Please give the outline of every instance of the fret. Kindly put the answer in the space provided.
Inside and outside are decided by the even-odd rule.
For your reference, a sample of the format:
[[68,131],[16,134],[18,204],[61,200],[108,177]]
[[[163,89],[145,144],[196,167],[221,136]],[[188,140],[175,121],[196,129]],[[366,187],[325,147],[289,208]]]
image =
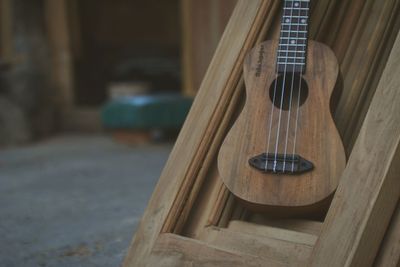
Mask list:
[[288,31],[281,34],[281,37],[287,38],[291,38],[295,39],[300,38],[307,38],[307,33],[293,30],[294,31]]
[[305,66],[301,65],[288,65],[284,66],[278,65],[277,67],[277,71],[280,73],[288,72],[291,73],[297,73],[304,72]]
[[284,7],[284,10],[294,10],[292,11],[297,10],[305,10],[309,11],[309,7],[304,7],[306,8],[300,7],[292,7],[294,8],[290,7]]
[[299,51],[285,50],[278,50],[278,53],[305,53],[305,51]]
[[278,59],[282,59],[280,58],[287,59],[300,59],[304,60],[304,57],[298,57],[284,56],[278,56]]
[[283,25],[292,25],[296,24],[305,25],[308,23],[308,17],[304,16],[285,16],[285,18],[283,18]]
[[284,19],[289,18],[308,18],[308,15],[302,16],[298,15],[300,16],[288,15],[284,15],[283,17]]
[[307,46],[307,44],[279,44],[279,49],[285,48],[283,49],[288,49],[290,50],[291,48],[296,49],[296,47],[301,47],[305,48],[303,47]]
[[292,28],[291,30],[283,31],[281,31],[281,36],[287,36],[291,35],[292,36],[307,37],[308,32],[304,31],[299,31],[296,29]]
[[281,66],[290,65],[301,66],[305,66],[305,63],[303,62],[280,62],[277,64]]
[[300,31],[294,28],[293,28],[290,30],[281,31],[281,35],[279,36],[290,37],[288,36],[293,37],[308,37],[308,31]]
[[282,26],[301,26],[306,27],[307,25],[308,27],[307,22],[303,23],[298,23],[299,22],[295,23],[282,23]]
[[302,30],[281,30],[282,33],[294,33],[292,32],[301,33],[308,33],[308,31]]
[[298,32],[303,35],[306,36],[305,32],[307,31],[307,25],[295,25],[291,26],[287,25],[283,25],[282,28],[283,31],[286,31],[283,33],[290,32]]
[[291,60],[299,60],[304,61],[304,57],[287,57],[283,56],[283,57],[278,56],[278,60],[281,61],[283,61],[280,59],[283,59],[284,62],[286,59]]
[[279,57],[278,55],[278,62],[282,63],[283,61],[283,63],[287,61],[286,60],[289,62],[296,62],[298,61],[303,62],[305,58],[303,57],[285,57],[287,56]]
[[286,9],[283,11],[283,15],[286,17],[308,17],[309,11],[306,9],[302,10],[298,9]]
[[286,52],[278,51],[278,57],[300,57],[304,58],[305,56],[305,52],[307,51],[298,51],[282,50]]
[[307,40],[282,40],[281,38],[280,43],[280,47],[283,46],[293,46],[297,47],[304,46],[307,44]]
[[284,39],[295,40],[307,40],[307,38],[303,37],[280,37],[280,39]]
[[307,28],[308,30],[308,26],[305,24],[290,24],[286,25],[282,25],[282,31],[292,32],[295,31],[300,31],[307,32],[308,34]]

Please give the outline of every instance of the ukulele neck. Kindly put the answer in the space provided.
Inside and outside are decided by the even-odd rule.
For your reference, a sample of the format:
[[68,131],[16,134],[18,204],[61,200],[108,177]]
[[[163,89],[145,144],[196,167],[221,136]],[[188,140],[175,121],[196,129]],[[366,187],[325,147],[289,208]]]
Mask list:
[[284,3],[281,24],[281,28],[277,58],[277,63],[276,70],[278,74],[285,73],[304,73],[306,68],[306,63],[308,36],[308,24],[309,18],[310,0],[285,0]]

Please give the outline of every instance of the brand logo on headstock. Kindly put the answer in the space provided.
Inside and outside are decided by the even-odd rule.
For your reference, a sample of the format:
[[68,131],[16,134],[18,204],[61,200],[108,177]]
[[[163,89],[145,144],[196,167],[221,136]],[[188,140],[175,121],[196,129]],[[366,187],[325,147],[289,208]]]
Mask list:
[[259,52],[259,57],[257,63],[256,72],[255,76],[258,77],[262,76],[261,75],[262,69],[262,65],[264,58],[265,53],[265,49],[264,45],[261,45]]

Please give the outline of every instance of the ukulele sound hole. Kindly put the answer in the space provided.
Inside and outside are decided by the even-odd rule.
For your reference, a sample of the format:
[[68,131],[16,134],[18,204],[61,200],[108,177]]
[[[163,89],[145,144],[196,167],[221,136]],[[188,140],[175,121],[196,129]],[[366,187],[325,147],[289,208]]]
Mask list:
[[[285,75],[281,73],[275,81],[271,84],[269,91],[270,98],[273,103],[277,108],[285,110],[289,110],[290,102],[291,104],[291,109],[297,108],[299,103],[301,107],[306,100],[308,96],[308,88],[307,84],[304,79],[301,78],[299,74],[295,73],[288,73]],[[283,103],[282,100],[282,94],[283,96]],[[300,90],[300,96],[298,95]],[[274,99],[274,94],[275,96],[275,102]]]

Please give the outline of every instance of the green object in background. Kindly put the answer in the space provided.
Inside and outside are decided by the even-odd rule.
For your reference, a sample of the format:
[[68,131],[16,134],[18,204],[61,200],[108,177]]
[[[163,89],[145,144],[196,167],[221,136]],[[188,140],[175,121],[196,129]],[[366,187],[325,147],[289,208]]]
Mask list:
[[102,108],[101,114],[103,126],[108,129],[138,129],[142,130],[155,129],[165,129],[169,130],[180,129],[183,124],[192,103],[192,98],[185,97],[178,95],[166,95],[150,95],[144,96],[122,97],[111,101]]

